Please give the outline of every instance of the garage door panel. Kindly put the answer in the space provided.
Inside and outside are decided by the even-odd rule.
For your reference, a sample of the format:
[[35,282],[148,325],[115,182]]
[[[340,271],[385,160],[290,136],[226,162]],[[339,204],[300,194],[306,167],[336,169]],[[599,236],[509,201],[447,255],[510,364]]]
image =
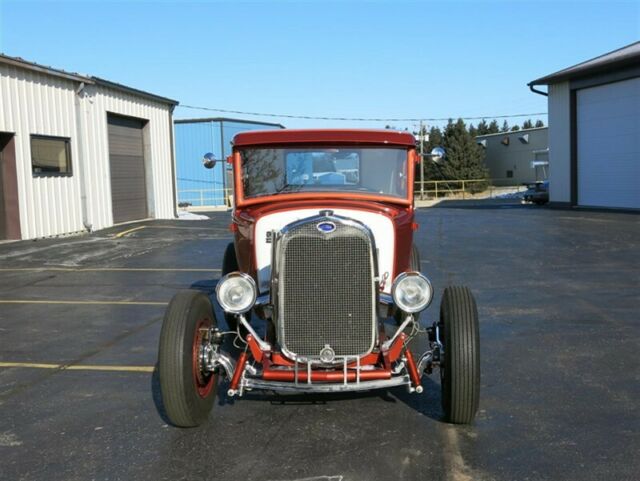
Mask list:
[[114,166],[113,173],[115,175],[122,175],[123,172],[129,173],[134,172],[139,174],[144,172],[144,160],[140,160],[145,158],[141,155],[119,155],[111,154],[112,165]]
[[144,158],[143,129],[144,122],[136,119],[123,118],[115,116],[109,116],[108,122],[112,207],[114,223],[143,219],[148,216]]
[[124,142],[117,139],[113,139],[109,144],[109,154],[113,155],[124,156],[130,156],[139,157],[144,155],[144,149],[142,148],[142,144],[131,142]]
[[576,94],[577,129],[577,183],[578,205],[595,206],[640,209],[640,78],[579,90]]

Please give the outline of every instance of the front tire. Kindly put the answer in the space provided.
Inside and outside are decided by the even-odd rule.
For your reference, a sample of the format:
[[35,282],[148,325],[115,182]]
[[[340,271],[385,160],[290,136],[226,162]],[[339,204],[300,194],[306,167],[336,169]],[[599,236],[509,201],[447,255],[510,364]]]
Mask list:
[[441,305],[440,316],[440,324],[441,340],[444,346],[444,356],[443,363],[440,368],[441,375],[442,405],[447,421],[454,424],[466,424],[472,422],[478,409],[480,386],[480,361],[479,326],[476,302],[470,290],[466,287],[455,286],[445,288]]
[[187,290],[175,295],[168,306],[163,322],[160,338],[158,361],[161,393],[164,407],[169,420],[175,425],[181,427],[195,427],[206,421],[213,406],[217,385],[217,376],[204,370],[200,358],[200,346],[208,340],[209,328],[215,328],[217,324],[209,298],[201,291]]

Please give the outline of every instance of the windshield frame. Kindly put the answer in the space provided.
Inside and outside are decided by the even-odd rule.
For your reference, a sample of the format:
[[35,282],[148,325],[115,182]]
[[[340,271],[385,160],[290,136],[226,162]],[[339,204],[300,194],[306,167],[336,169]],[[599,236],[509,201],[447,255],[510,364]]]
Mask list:
[[[395,145],[375,144],[345,144],[341,143],[331,144],[307,144],[301,145],[288,143],[280,145],[250,145],[234,148],[231,160],[233,167],[234,189],[234,202],[236,206],[240,207],[258,204],[277,202],[288,202],[292,200],[318,200],[329,199],[350,200],[371,201],[397,204],[405,206],[413,206],[414,180],[414,166],[419,162],[419,157],[414,147],[403,148]],[[248,197],[244,197],[243,170],[241,151],[251,149],[294,149],[298,148],[307,149],[353,148],[357,149],[362,147],[375,148],[399,148],[406,151],[407,176],[406,196],[402,197],[382,194],[338,191],[334,190],[319,191],[285,192]]]

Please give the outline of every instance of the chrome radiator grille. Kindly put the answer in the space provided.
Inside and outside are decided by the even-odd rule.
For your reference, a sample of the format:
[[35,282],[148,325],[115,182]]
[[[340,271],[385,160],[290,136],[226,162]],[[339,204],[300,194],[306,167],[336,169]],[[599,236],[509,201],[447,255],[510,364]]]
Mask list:
[[279,300],[279,327],[280,343],[288,352],[299,356],[316,357],[325,346],[329,345],[337,356],[360,355],[367,353],[372,349],[375,338],[375,293],[372,239],[366,230],[358,226],[333,221],[336,229],[331,233],[321,232],[317,226],[323,219],[316,219],[296,226],[284,234],[279,245],[280,255],[278,296]]

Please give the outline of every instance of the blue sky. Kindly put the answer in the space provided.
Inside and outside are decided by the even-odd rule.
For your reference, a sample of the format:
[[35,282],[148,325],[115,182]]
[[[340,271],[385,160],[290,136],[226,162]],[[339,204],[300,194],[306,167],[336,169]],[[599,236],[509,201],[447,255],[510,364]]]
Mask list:
[[[72,71],[91,74],[179,100],[183,104],[238,110],[325,116],[371,117],[449,117],[509,114],[546,111],[546,99],[527,90],[526,82],[640,39],[640,1],[527,2],[523,1],[426,2],[378,1],[167,2],[110,1],[45,2],[0,0],[0,52]],[[386,122],[354,122],[263,119],[281,122],[290,127],[383,127]],[[177,108],[176,117],[223,115]],[[412,127],[411,122],[394,122],[398,128]]]

